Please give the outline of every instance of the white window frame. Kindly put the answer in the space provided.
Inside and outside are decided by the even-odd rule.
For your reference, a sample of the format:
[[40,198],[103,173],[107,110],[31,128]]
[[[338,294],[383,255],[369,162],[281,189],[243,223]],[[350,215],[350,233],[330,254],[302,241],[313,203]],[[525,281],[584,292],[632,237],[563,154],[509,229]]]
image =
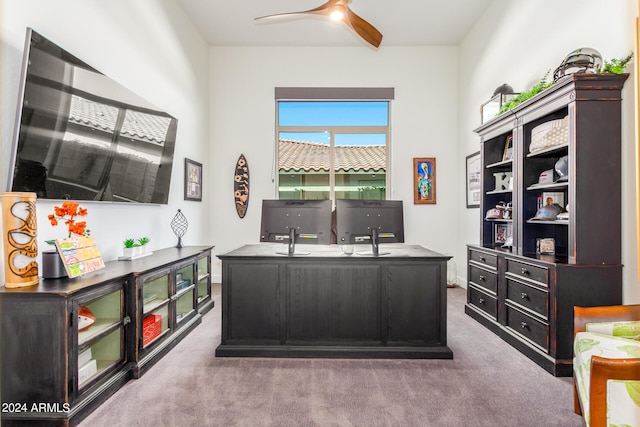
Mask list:
[[[394,98],[394,88],[325,88],[275,87],[276,113],[276,118],[272,181],[275,183],[275,193],[279,199],[279,170],[278,166],[279,152],[279,135],[283,132],[329,132],[330,146],[329,182],[330,192],[330,200],[335,201],[335,134],[353,133],[362,134],[373,133],[386,135],[385,198],[390,200],[391,180],[391,102]],[[360,102],[373,101],[388,102],[387,119],[387,126],[279,126],[279,105],[281,101],[287,102],[304,101],[356,101]]]

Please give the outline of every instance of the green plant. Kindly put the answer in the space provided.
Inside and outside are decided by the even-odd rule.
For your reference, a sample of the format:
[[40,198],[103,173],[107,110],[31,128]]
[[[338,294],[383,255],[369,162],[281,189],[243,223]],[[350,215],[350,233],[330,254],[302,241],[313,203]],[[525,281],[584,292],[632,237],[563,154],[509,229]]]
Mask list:
[[138,241],[139,245],[142,246],[146,244],[150,241],[148,237],[141,237],[143,238],[139,238]]
[[516,97],[504,103],[497,114],[498,115],[510,110],[541,92],[552,85],[554,83],[546,81],[548,75],[550,71],[548,70],[540,81],[534,86],[530,89],[517,95]]
[[124,241],[123,243],[125,248],[130,248],[134,247],[135,241],[134,239],[130,238],[125,240]]
[[627,56],[621,59],[614,58],[609,61],[605,60],[602,68],[601,73],[620,74],[624,73],[626,67],[631,60],[634,54],[631,51]]

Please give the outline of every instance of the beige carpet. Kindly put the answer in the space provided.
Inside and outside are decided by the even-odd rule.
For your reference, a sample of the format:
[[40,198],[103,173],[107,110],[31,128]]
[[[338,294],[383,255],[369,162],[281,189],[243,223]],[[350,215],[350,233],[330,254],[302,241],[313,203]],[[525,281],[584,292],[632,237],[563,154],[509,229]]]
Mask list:
[[140,379],[131,381],[81,423],[81,427],[148,426],[451,426],[541,426],[584,426],[581,417],[573,413],[571,378],[555,378],[463,313],[467,292],[460,287],[448,289],[448,344],[454,354],[454,360],[374,360],[214,358],[214,351],[220,340],[220,285],[215,289],[216,308],[205,316],[202,323],[175,348]]

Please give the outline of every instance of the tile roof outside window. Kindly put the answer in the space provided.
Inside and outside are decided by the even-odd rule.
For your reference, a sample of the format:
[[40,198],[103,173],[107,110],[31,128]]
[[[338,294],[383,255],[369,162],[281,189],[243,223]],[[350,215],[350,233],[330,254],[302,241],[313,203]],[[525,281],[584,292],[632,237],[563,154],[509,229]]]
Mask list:
[[[279,139],[279,168],[280,172],[297,171],[329,171],[329,162],[330,150],[328,145],[318,143],[281,139]],[[384,171],[386,164],[386,145],[374,145],[372,146],[335,146],[335,170],[350,171],[348,170],[373,172]]]

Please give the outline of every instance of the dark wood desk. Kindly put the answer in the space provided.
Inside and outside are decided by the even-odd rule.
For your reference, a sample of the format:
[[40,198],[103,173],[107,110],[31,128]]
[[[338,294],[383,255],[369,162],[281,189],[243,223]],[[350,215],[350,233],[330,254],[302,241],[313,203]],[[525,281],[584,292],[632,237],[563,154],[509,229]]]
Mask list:
[[[308,255],[286,256],[277,253],[286,250],[286,245],[253,244],[217,256],[222,260],[222,339],[215,356],[280,357],[425,358],[453,359],[453,353],[447,346],[446,323],[446,263],[449,257],[415,245],[393,244],[381,245],[381,256],[351,254],[343,254],[339,246],[297,246],[296,251],[309,251]],[[371,250],[365,246],[355,246],[356,250]]]

